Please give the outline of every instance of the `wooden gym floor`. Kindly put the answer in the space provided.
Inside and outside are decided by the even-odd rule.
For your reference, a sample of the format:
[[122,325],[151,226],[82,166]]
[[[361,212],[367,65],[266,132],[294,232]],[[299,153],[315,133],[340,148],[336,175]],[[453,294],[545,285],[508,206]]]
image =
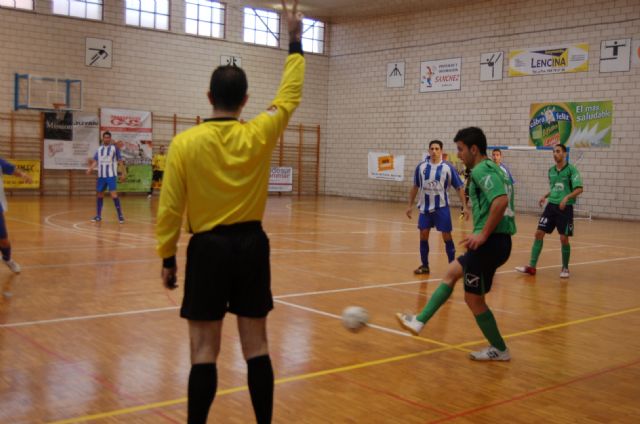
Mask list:
[[[535,216],[518,215],[518,230],[510,260],[499,271],[488,300],[514,358],[508,363],[475,363],[466,358],[469,351],[486,345],[464,301],[461,285],[418,337],[412,337],[397,328],[394,312],[419,310],[433,291],[447,265],[440,234],[431,232],[431,276],[417,278],[411,271],[419,264],[417,224],[404,216],[405,204],[334,198],[271,197],[264,224],[271,240],[273,288],[277,306],[268,321],[271,351],[276,377],[275,423],[637,423],[640,418],[640,223],[578,220],[572,244],[571,279],[560,280],[560,249],[557,235],[547,236],[536,277],[515,274],[513,267],[527,263],[536,222]],[[92,225],[93,198],[11,198],[7,220],[15,260],[23,266],[22,274],[14,276],[4,266],[0,270],[0,423],[184,423],[186,418],[186,386],[190,364],[186,323],[177,316],[182,289],[169,293],[160,286],[160,261],[154,253],[154,218],[157,201],[128,195],[122,202],[127,222],[118,226],[111,201],[105,200],[104,222]],[[219,363],[219,388],[209,422],[246,423],[253,419],[234,316],[227,317]],[[341,328],[339,315],[347,305],[363,305],[371,314],[371,327],[355,335]],[[454,218],[456,243],[471,226]],[[178,259],[182,273],[187,236],[182,237]]]

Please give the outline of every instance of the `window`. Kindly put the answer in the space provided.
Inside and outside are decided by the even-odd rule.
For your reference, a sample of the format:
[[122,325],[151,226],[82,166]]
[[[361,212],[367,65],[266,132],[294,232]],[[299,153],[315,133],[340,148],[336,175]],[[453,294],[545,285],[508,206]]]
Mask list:
[[127,25],[164,30],[169,30],[169,0],[126,0],[126,15],[125,20]]
[[311,19],[303,18],[302,43],[303,51],[320,54],[324,53],[324,43],[325,25],[323,22],[317,21]]
[[256,9],[249,7],[244,7],[244,40],[245,42],[269,46],[278,46],[279,40],[280,17],[278,13],[271,11]]
[[185,23],[185,31],[186,33],[209,37],[224,38],[225,13],[225,5],[216,1],[200,0],[186,0]]
[[33,10],[34,8],[33,0],[0,0],[0,7],[7,7],[21,9]]
[[103,0],[53,0],[53,13],[55,14],[76,17],[97,20],[102,20]]

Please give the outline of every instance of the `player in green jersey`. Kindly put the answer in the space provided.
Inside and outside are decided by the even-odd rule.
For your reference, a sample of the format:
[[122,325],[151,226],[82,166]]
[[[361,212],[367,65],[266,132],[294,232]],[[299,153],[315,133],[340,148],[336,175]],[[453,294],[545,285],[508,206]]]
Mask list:
[[463,277],[465,294],[465,301],[474,315],[477,323],[484,335],[490,343],[489,347],[470,354],[470,359],[482,361],[510,361],[510,354],[498,329],[496,321],[485,300],[485,296],[491,289],[494,275],[498,267],[506,262],[511,252],[511,237],[516,231],[514,212],[513,184],[499,166],[487,158],[487,143],[485,135],[480,128],[471,127],[459,130],[454,139],[458,150],[458,156],[471,171],[469,189],[473,221],[473,233],[465,238],[461,243],[469,250],[451,263],[442,282],[419,315],[395,314],[402,327],[417,336],[427,322],[450,296],[457,281]]
[[537,262],[542,249],[544,236],[556,229],[560,235],[562,258],[562,268],[560,278],[570,278],[569,270],[570,248],[569,237],[573,235],[573,207],[577,198],[583,191],[582,177],[576,167],[566,161],[567,154],[566,147],[562,145],[556,145],[553,150],[555,165],[550,168],[548,172],[550,191],[538,200],[541,207],[547,199],[548,202],[540,219],[534,236],[535,238],[532,248],[529,265],[516,267],[517,272],[535,275]]

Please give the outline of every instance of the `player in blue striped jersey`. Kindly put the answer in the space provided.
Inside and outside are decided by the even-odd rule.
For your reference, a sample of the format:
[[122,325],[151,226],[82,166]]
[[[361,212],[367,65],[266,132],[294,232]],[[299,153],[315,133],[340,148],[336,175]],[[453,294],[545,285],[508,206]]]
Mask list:
[[21,272],[21,268],[20,265],[11,259],[11,245],[8,236],[4,215],[4,213],[8,211],[8,205],[4,190],[3,175],[13,175],[20,178],[24,181],[29,183],[33,182],[31,176],[23,172],[11,163],[1,158],[0,159],[0,251],[3,261],[11,271],[17,274]]
[[442,159],[442,151],[443,143],[438,140],[434,140],[429,143],[429,157],[420,163],[416,168],[414,175],[414,183],[409,196],[409,203],[406,215],[411,218],[416,195],[420,193],[418,204],[420,215],[418,221],[418,227],[420,231],[420,248],[421,264],[413,273],[418,274],[426,274],[430,273],[428,258],[429,250],[428,240],[430,229],[434,227],[442,234],[449,263],[455,259],[455,246],[451,236],[452,226],[447,189],[452,186],[456,189],[463,207],[463,214],[468,218],[468,208],[465,201],[464,184],[460,178],[457,171],[453,165]]
[[515,184],[515,181],[508,167],[502,161],[502,153],[500,149],[495,147],[492,151],[492,159],[494,163],[496,163],[507,176],[512,184]]
[[[103,192],[108,189],[113,200],[117,213],[119,223],[124,223],[124,218],[122,213],[121,206],[117,191],[118,163],[123,162],[120,150],[112,142],[112,136],[110,132],[105,131],[102,138],[103,143],[97,150],[93,158],[90,162],[89,167],[86,172],[89,175],[97,166],[98,172],[98,177],[96,187],[97,198],[96,201],[96,215],[91,221],[100,223],[103,204]],[[127,176],[123,175],[120,177],[123,179]]]

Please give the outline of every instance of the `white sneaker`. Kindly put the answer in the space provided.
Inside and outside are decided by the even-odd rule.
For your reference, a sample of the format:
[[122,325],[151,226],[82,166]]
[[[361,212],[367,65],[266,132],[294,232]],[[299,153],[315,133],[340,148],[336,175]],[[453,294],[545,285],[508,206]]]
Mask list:
[[5,260],[3,258],[3,261],[9,269],[13,272],[17,274],[21,272],[21,268],[19,264],[12,260],[13,259]]
[[492,346],[489,346],[479,351],[470,353],[470,359],[478,361],[510,361],[511,357],[508,348],[506,350],[502,351]]
[[425,324],[417,320],[415,315],[400,313],[396,313],[396,317],[399,323],[402,327],[410,332],[414,335],[418,336],[421,331]]
[[570,276],[569,270],[566,268],[561,269],[560,278],[569,278]]
[[150,195],[149,193],[147,196],[147,199],[151,199],[152,197],[151,193]]

